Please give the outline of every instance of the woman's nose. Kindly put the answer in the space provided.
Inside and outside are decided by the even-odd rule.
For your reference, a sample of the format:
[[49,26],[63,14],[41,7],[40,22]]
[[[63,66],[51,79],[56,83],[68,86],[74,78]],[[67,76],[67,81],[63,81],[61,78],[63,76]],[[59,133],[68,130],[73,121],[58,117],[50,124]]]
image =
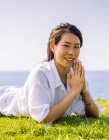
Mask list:
[[70,54],[75,54],[75,52],[74,48],[70,48],[68,52]]

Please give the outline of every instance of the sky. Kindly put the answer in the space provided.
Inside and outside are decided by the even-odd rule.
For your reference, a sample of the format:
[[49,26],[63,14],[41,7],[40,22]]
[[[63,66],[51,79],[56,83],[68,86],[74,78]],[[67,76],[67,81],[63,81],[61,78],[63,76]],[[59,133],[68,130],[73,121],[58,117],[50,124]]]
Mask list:
[[81,30],[83,37],[84,42],[81,50],[79,59],[81,60],[86,70],[109,70],[109,0],[45,0],[0,0],[0,71],[21,71],[30,70],[44,59],[46,58],[47,42],[51,31],[57,24],[68,22],[77,26]]

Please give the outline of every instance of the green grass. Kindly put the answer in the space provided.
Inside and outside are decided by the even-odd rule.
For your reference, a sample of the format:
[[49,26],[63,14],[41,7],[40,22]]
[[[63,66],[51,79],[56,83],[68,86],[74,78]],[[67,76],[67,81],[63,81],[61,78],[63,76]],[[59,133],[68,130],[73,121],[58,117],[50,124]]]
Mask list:
[[102,113],[99,119],[88,118],[80,116],[78,116],[78,117],[72,114],[70,117],[67,117],[60,120],[56,123],[52,124],[45,124],[41,123],[39,124],[30,118],[18,117],[1,117],[0,120],[0,140],[56,140],[83,140],[81,139],[88,140],[109,140],[109,100],[102,100],[98,99],[97,101],[100,105],[102,109],[101,108]]

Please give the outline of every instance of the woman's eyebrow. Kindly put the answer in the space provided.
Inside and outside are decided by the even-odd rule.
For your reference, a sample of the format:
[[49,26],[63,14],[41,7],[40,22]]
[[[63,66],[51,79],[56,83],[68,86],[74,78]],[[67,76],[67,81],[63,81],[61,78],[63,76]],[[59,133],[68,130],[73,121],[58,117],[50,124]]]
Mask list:
[[62,42],[70,45],[71,45],[71,43],[66,41],[64,42]]
[[80,45],[80,43],[76,43],[73,45]]
[[[71,45],[71,43],[66,41],[64,42],[62,42],[70,45]],[[74,43],[74,45],[80,45],[80,43]]]

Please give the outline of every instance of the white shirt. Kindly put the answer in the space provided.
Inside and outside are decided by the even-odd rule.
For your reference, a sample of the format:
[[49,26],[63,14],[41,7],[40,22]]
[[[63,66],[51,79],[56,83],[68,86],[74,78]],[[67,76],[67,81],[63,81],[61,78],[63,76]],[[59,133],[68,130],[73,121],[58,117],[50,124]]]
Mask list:
[[[35,120],[38,122],[40,122],[48,115],[50,108],[64,98],[64,97],[68,92],[70,88],[68,84],[67,85],[67,89],[66,89],[61,81],[57,71],[56,67],[54,63],[54,60],[47,62],[43,62],[38,65],[31,71],[27,80],[25,84],[22,88],[14,87],[1,87],[0,90],[0,111],[2,114],[10,116],[11,115],[17,116],[20,115],[26,116],[30,116]],[[66,116],[72,114],[70,113],[74,113],[84,115],[85,113],[85,107],[81,96],[79,95],[73,102],[69,108],[65,113],[63,116]]]

